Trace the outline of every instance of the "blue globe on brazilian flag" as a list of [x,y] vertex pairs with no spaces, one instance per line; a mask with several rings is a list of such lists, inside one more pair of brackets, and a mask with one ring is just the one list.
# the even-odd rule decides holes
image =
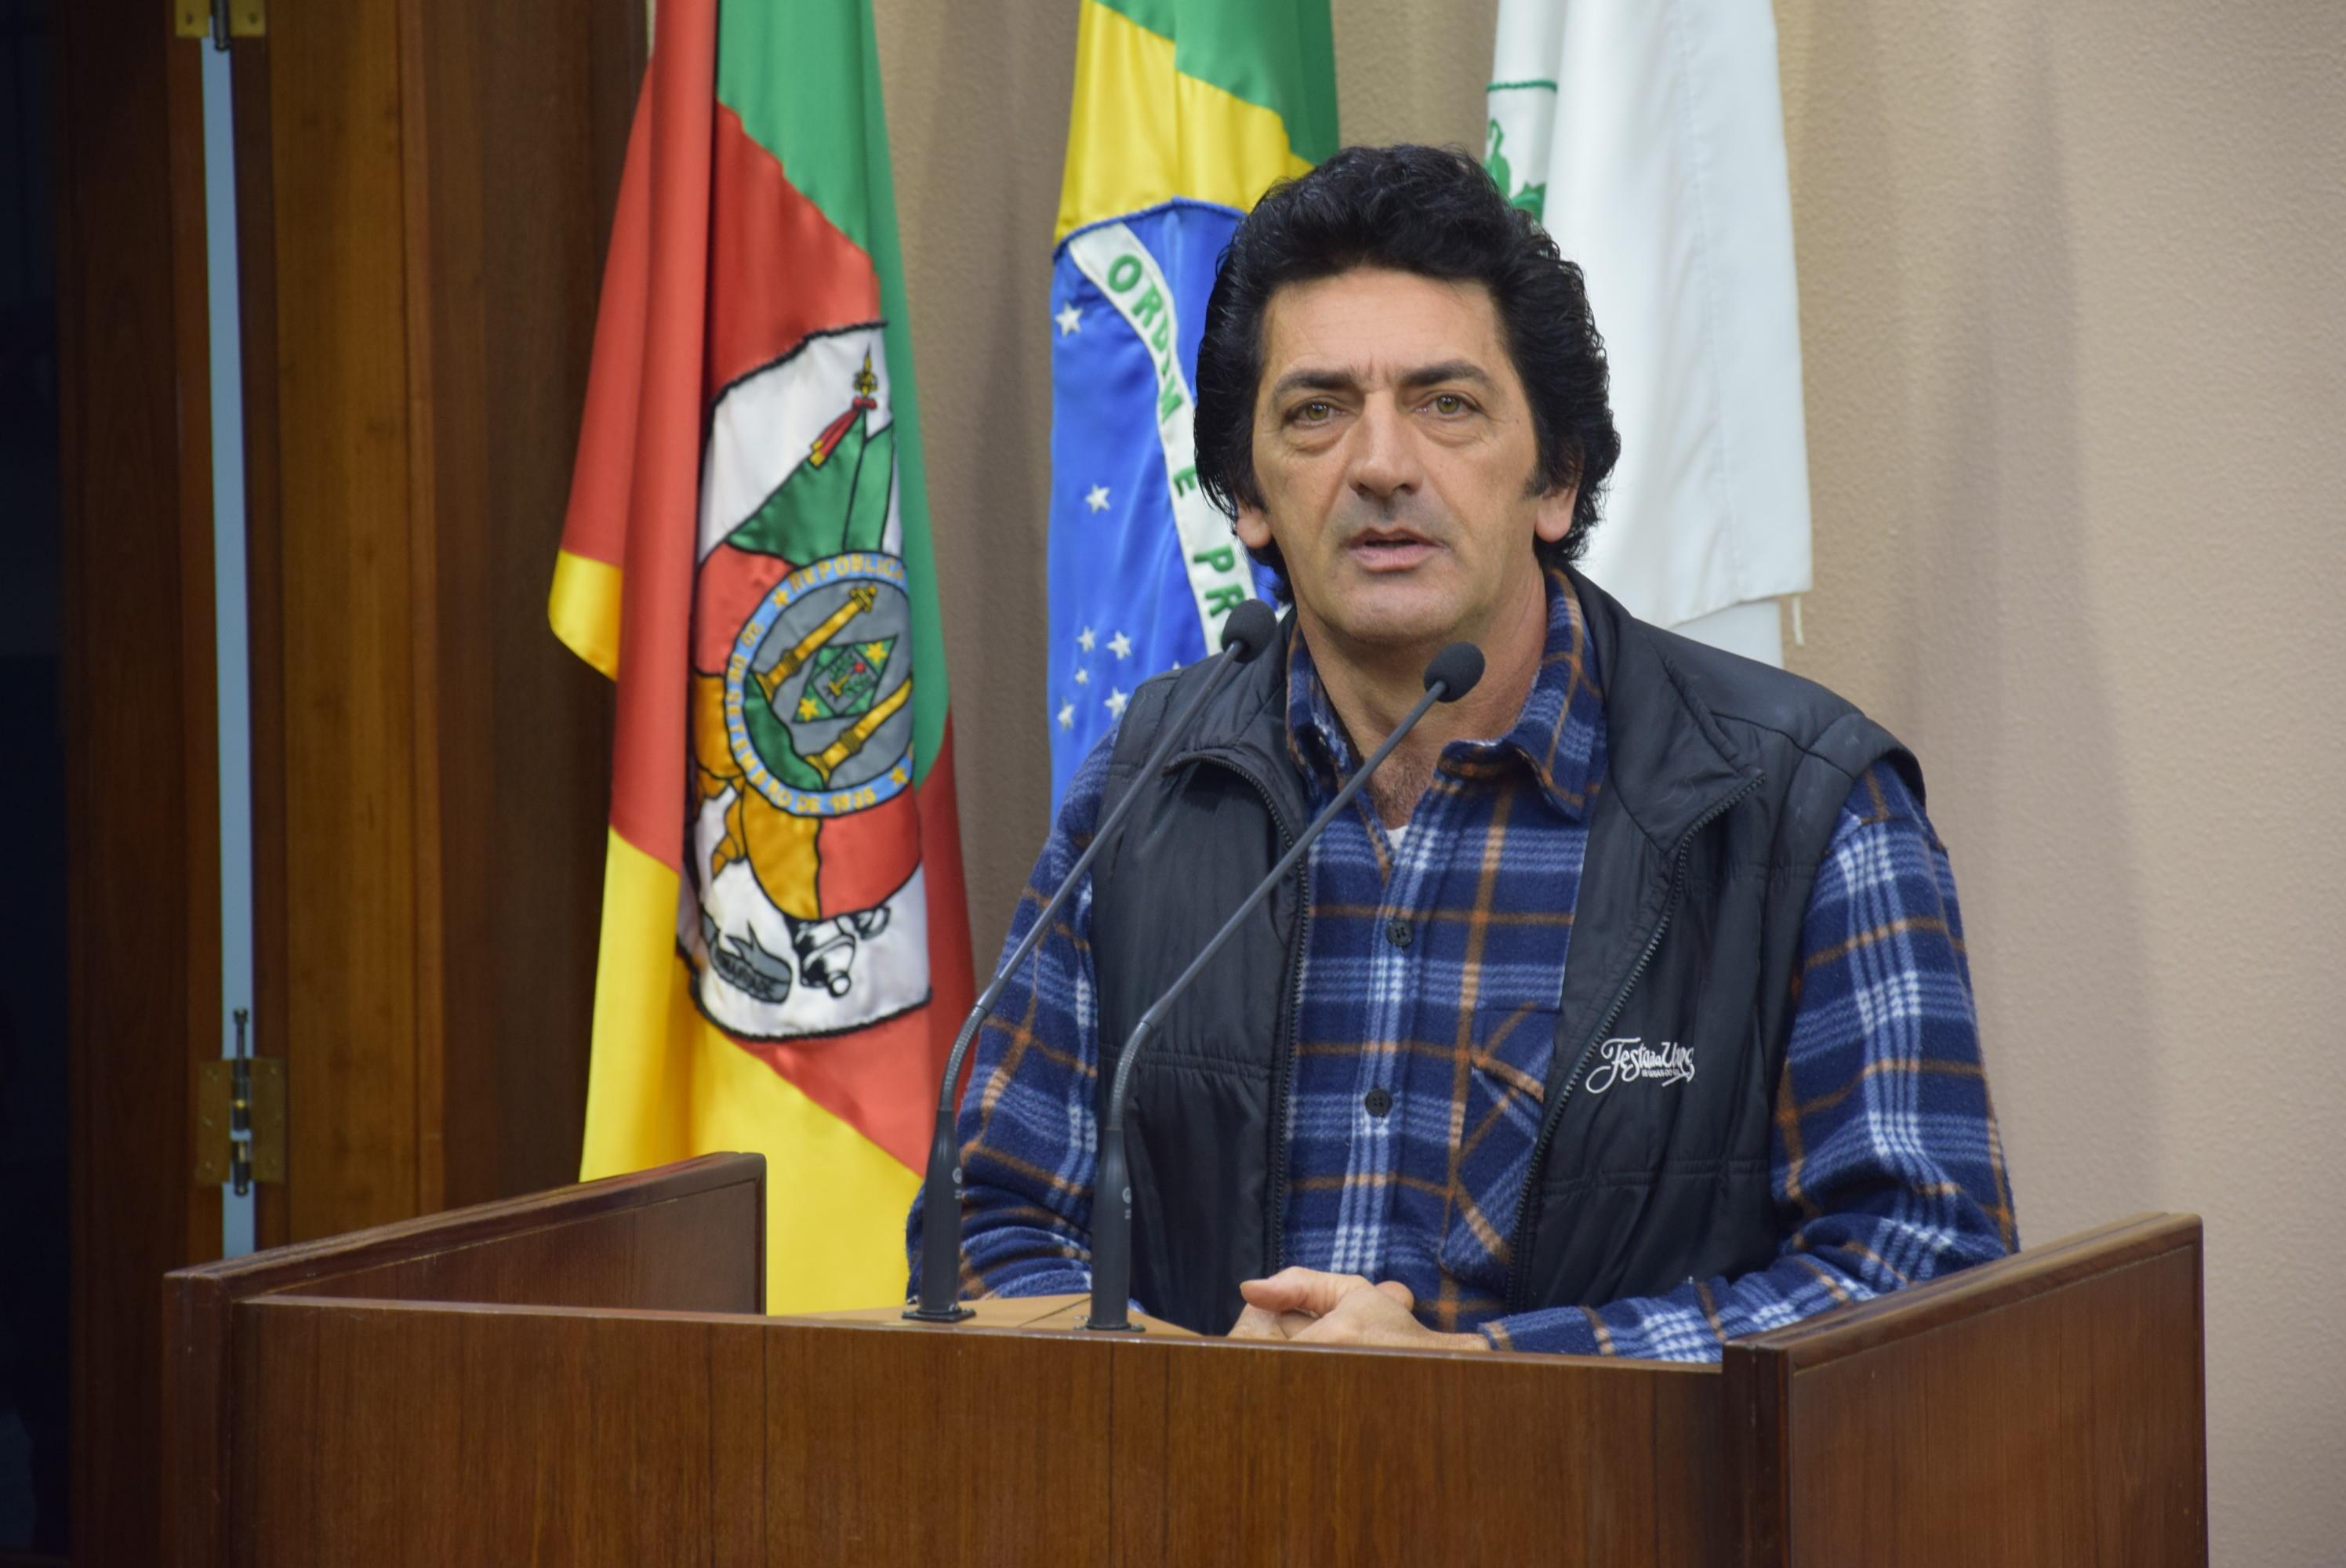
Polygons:
[[1069,146],[1056,229],[1050,321],[1054,351],[1048,694],[1055,811],[1083,758],[1114,726],[1141,679],[1203,657],[1218,644],[1223,617],[1265,588],[1229,524],[1197,487],[1192,417],[1198,345],[1218,259],[1242,215],[1274,181],[1302,173],[1338,147],[1329,0],[1082,0]]

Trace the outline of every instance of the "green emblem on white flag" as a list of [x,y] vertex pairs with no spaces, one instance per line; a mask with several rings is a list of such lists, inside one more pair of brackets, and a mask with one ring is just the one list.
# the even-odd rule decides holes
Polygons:
[[1535,217],[1582,273],[1610,366],[1610,402],[1623,444],[1584,569],[1639,616],[1760,657],[1780,661],[1773,598],[1810,587],[1810,522],[1797,296],[1774,24],[1768,0],[1501,0],[1487,103],[1485,166],[1512,204]]

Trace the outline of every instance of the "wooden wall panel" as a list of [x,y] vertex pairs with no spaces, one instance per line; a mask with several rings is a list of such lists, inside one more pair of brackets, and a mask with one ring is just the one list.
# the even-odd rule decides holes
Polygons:
[[[340,1233],[461,1201],[559,1185],[576,1172],[591,1003],[609,747],[608,687],[554,642],[545,617],[613,201],[644,51],[638,0],[475,7],[446,0],[361,0],[272,13],[270,36],[235,47],[249,513],[258,1049],[289,1058],[291,1184],[260,1193],[262,1244]],[[75,1268],[75,1510],[92,1562],[156,1561],[158,1276],[218,1249],[217,1194],[189,1183],[189,1062],[218,1051],[218,855],[199,42],[176,40],[153,0],[80,0],[56,10],[66,514]]]
[[419,932],[415,793],[433,737],[416,722],[414,657],[396,0],[345,0],[341,5],[282,6],[270,17],[270,149],[274,191],[281,626],[287,1017],[291,1237],[302,1238],[413,1215],[418,1203],[415,964]]
[[[212,503],[211,415],[207,278],[201,264],[172,266],[173,365],[178,392],[178,558],[172,572],[180,600],[177,658],[180,787],[173,798],[183,821],[188,853],[184,882],[173,889],[189,962],[180,1049],[191,1096],[195,1064],[218,1056],[222,1026],[219,716]],[[175,258],[203,255],[206,237],[204,171],[200,139],[194,134],[203,122],[201,62],[196,51],[173,48],[167,56],[167,111],[172,128],[169,142],[171,249]],[[183,1168],[160,1172],[169,1185],[158,1199],[176,1189],[190,1256],[216,1250],[222,1220],[218,1192],[186,1181]]]
[[425,367],[413,407],[418,446],[430,450],[430,475],[415,502],[419,526],[434,539],[442,920],[444,1201],[455,1205],[566,1183],[577,1172],[599,908],[611,734],[609,686],[551,636],[545,608],[570,478],[603,259],[644,52],[641,6],[633,0],[522,0],[490,7],[453,0],[409,0],[404,87],[409,122],[411,345]]
[[[633,0],[481,9],[429,0],[288,7],[236,54],[253,670],[257,1045],[291,1058],[291,1186],[261,1189],[262,1242],[336,1233],[457,1200],[560,1184],[576,1168],[607,772],[609,692],[552,640],[544,616],[615,188],[644,48]],[[218,1196],[189,1183],[189,1064],[219,1048],[217,814],[199,42],[175,40],[153,0],[77,0],[56,15],[66,589],[74,1268],[74,1492],[77,1543],[95,1563],[156,1560],[158,1276],[218,1249]],[[434,70],[450,78],[445,134],[422,111]]]
[[263,1205],[264,1239],[304,1238],[567,1182],[577,1169],[594,979],[610,744],[609,687],[553,639],[544,613],[573,459],[603,255],[645,50],[635,0],[527,0],[487,8],[445,0],[368,0],[287,13],[240,67],[240,169],[247,208],[248,417],[252,422],[258,946],[264,1047],[290,1056],[291,1152],[287,1215]]
[[59,312],[68,863],[69,1171],[72,1239],[71,1535],[76,1562],[153,1562],[159,1538],[153,1472],[160,1456],[153,1399],[160,1373],[159,1273],[217,1246],[217,1215],[188,1192],[190,1059],[218,1051],[218,919],[208,431],[200,270],[189,286],[189,254],[201,265],[200,190],[189,201],[185,153],[173,139],[193,124],[199,89],[192,54],[173,53],[155,6],[145,0],[81,0],[56,8]]

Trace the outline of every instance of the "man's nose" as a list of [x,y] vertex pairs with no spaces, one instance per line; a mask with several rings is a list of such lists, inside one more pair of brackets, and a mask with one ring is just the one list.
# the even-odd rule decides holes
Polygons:
[[1392,399],[1373,397],[1367,402],[1355,429],[1349,480],[1356,491],[1367,498],[1382,503],[1400,494],[1414,491],[1421,478],[1421,470],[1411,431],[1403,412]]

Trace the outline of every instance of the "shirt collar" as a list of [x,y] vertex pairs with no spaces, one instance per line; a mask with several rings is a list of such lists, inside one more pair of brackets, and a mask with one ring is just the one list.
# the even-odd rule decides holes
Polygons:
[[[1496,740],[1456,740],[1446,746],[1437,765],[1443,773],[1464,779],[1494,778],[1515,767],[1525,768],[1552,804],[1572,820],[1584,820],[1603,773],[1604,700],[1586,624],[1570,582],[1559,567],[1545,574],[1548,614],[1546,639],[1537,677],[1512,728]],[[1332,795],[1360,759],[1321,684],[1300,624],[1288,643],[1288,745],[1295,764],[1321,799]]]

